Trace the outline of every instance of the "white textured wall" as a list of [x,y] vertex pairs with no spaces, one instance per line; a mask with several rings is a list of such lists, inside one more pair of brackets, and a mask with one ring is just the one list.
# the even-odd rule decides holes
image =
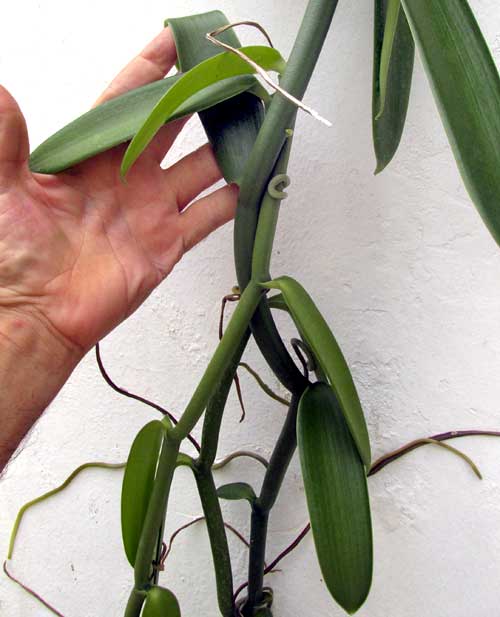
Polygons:
[[[343,0],[306,100],[335,122],[330,131],[303,114],[299,118],[289,199],[284,203],[272,271],[294,275],[306,285],[329,320],[349,359],[369,422],[375,456],[415,438],[450,429],[500,427],[500,253],[478,217],[461,184],[421,66],[417,65],[407,128],[396,160],[384,174],[374,178],[370,131],[372,2]],[[500,565],[500,440],[478,437],[454,443],[473,457],[485,475],[480,483],[462,461],[435,447],[422,448],[370,480],[376,547],[375,583],[361,617],[496,617],[498,613]],[[283,54],[287,55],[307,0],[237,2],[204,0],[67,2],[60,0],[24,0],[2,4],[0,24],[0,79],[18,99],[26,115],[33,145],[87,109],[115,72],[157,32],[165,17],[221,7],[232,20],[256,19],[266,26]],[[215,346],[220,298],[235,284],[229,225],[191,252],[147,303],[102,343],[107,369],[119,383],[161,402],[177,412],[183,409]],[[120,549],[119,506],[121,471],[89,471],[64,493],[29,513],[23,525],[12,570],[49,599],[67,617],[119,617],[133,577]],[[0,556],[5,555],[10,526],[20,505],[57,484],[76,466],[87,460],[124,461],[133,436],[155,413],[110,391],[98,374],[92,353],[88,355],[38,425],[0,482]],[[341,614],[323,589],[310,538],[269,579],[276,592],[276,617],[332,616]],[[179,595],[186,617],[216,614],[211,561],[202,524],[179,538],[164,579]],[[240,446],[268,454],[283,417],[283,410],[269,401],[241,374],[249,416],[241,425],[235,395],[231,396],[220,447],[221,454]],[[272,557],[290,541],[307,520],[298,462],[294,460],[271,522],[268,556]],[[168,527],[172,529],[201,511],[189,473],[180,469],[175,480]],[[4,617],[42,617],[50,614],[7,580],[0,577],[0,614]],[[500,11],[497,0],[471,0],[487,39],[500,61]],[[253,462],[234,462],[217,480],[244,479],[258,485],[262,470]],[[224,507],[227,518],[247,535],[249,513],[246,504],[231,504]],[[175,157],[187,152],[204,138],[194,121],[176,146]],[[245,550],[231,539],[237,582],[245,579]],[[277,387],[252,345],[247,358]]]

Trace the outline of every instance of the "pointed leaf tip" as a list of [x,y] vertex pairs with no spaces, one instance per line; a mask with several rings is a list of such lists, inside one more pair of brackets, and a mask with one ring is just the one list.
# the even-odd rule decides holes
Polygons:
[[377,164],[375,174],[381,173],[394,157],[400,142],[407,114],[413,72],[415,49],[412,35],[404,12],[400,7],[400,0],[375,0],[373,83],[372,118],[373,141]]
[[298,446],[310,519],[318,559],[325,583],[333,598],[350,614],[355,613],[365,601],[371,587],[373,564],[372,531],[370,509],[365,470],[335,394],[328,384],[319,382],[306,389],[299,403],[297,426]]
[[247,500],[251,504],[257,499],[256,495],[253,489],[249,484],[242,482],[237,482],[220,486],[217,490],[217,495],[220,499],[233,500]]
[[477,22],[467,0],[401,0],[419,49],[458,167],[465,185],[482,218],[495,240],[500,245],[500,80],[497,68]]
[[362,408],[351,373],[343,354],[330,328],[306,290],[295,280],[287,276],[283,276],[261,285],[266,288],[279,289],[305,342],[309,345],[335,391],[350,430],[359,451],[361,457],[367,468],[371,465],[371,452],[368,432]]
[[[251,75],[256,71],[244,61],[230,52],[224,52],[201,62],[185,73],[170,89],[156,105],[129,145],[122,160],[121,173],[126,174],[137,159],[151,141],[161,127],[181,105],[185,103],[189,98],[201,93],[204,89],[231,77]],[[282,65],[283,59],[277,50],[264,46],[248,46],[240,49],[244,53],[265,70],[276,70]]]

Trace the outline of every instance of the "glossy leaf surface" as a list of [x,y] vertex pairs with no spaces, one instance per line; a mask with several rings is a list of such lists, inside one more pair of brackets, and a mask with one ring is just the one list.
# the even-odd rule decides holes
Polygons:
[[121,513],[122,537],[126,555],[130,564],[134,567],[139,542],[145,519],[156,473],[157,464],[165,432],[165,426],[159,421],[155,420],[143,427],[134,440],[129,455],[123,480],[121,502]]
[[368,469],[371,461],[369,437],[364,416],[359,398],[348,366],[341,350],[327,323],[304,288],[294,279],[284,276],[264,284],[266,287],[280,290],[290,310],[292,316],[302,336],[313,352],[332,385],[340,402],[342,410],[361,457]]
[[[178,108],[181,104],[201,90],[221,80],[240,75],[254,74],[254,69],[244,61],[230,52],[225,52],[206,60],[197,65],[183,75],[169,90],[156,105],[149,116],[131,142],[125,154],[122,164],[121,172],[124,176],[131,166],[144,150],[161,127]],[[251,59],[266,70],[282,71],[284,67],[284,60],[276,49],[264,46],[248,46],[240,49]]]
[[317,555],[325,583],[334,599],[350,614],[358,610],[365,600],[371,586],[373,563],[372,534],[370,510],[365,470],[335,394],[328,384],[317,382],[305,391],[299,403],[297,426],[298,445],[310,519]]
[[142,614],[142,617],[181,617],[181,610],[176,596],[169,590],[165,588],[157,586],[154,586],[148,591],[147,596]]
[[377,160],[376,174],[381,172],[391,161],[399,146],[406,118],[412,79],[415,51],[413,39],[407,20],[399,0],[375,0],[374,53],[373,82],[372,123],[374,147]]
[[[50,137],[34,150],[30,158],[30,167],[32,171],[43,173],[57,173],[93,156],[131,139],[145,122],[154,107],[164,95],[182,75],[175,75],[133,90],[102,104],[86,113]],[[210,85],[186,100],[170,117],[170,121],[207,109],[253,88],[257,82],[251,75],[240,75]]]
[[460,171],[466,187],[479,212],[494,238],[500,245],[500,77],[488,47],[467,1],[462,0],[403,0],[403,5],[432,87],[437,104]]
[[220,486],[217,490],[217,495],[220,499],[231,500],[246,500],[252,503],[255,501],[256,497],[254,490],[249,484],[242,482],[237,482]]

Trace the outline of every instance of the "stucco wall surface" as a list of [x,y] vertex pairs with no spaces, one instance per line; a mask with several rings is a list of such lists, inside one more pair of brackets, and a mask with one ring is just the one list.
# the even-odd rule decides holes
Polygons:
[[[293,182],[282,212],[273,259],[273,274],[288,273],[303,282],[327,317],[347,356],[367,415],[375,457],[416,438],[451,429],[500,428],[500,252],[485,229],[462,186],[421,65],[417,63],[408,121],[399,153],[390,168],[375,178],[370,123],[372,33],[372,2],[342,0],[306,100],[334,123],[331,130],[300,113],[290,173]],[[373,589],[359,617],[497,617],[499,613],[500,545],[500,442],[492,438],[471,438],[454,443],[473,458],[485,476],[480,482],[463,461],[436,447],[426,447],[393,464],[370,481],[376,556]],[[27,119],[33,146],[88,108],[113,75],[160,29],[164,18],[220,7],[231,20],[254,19],[266,26],[280,51],[289,53],[306,0],[237,2],[200,0],[77,2],[23,0],[0,5],[0,80],[18,99]],[[118,383],[180,412],[195,387],[216,344],[219,303],[235,282],[232,254],[232,230],[229,224],[189,253],[139,311],[101,343],[107,369]],[[133,577],[122,551],[119,524],[120,471],[87,471],[68,490],[30,512],[23,523],[12,571],[54,604],[67,617],[120,617]],[[111,391],[101,378],[92,353],[87,356],[35,428],[0,482],[0,557],[6,554],[10,526],[21,504],[60,483],[74,467],[88,460],[124,461],[135,433],[156,413]],[[276,617],[331,617],[342,614],[324,591],[310,536],[268,579],[275,591]],[[162,579],[175,590],[188,617],[217,614],[207,535],[201,523],[179,538]],[[283,419],[283,409],[265,397],[246,374],[241,375],[248,417],[241,425],[235,393],[231,393],[220,445],[221,456],[237,448],[252,449],[268,456]],[[272,558],[292,540],[308,519],[297,456],[271,519],[268,558]],[[175,479],[168,522],[169,532],[201,512],[190,473],[181,469]],[[2,576],[0,580],[0,614],[4,617],[44,617],[51,614]],[[470,0],[496,58],[500,63],[500,11],[497,0]],[[237,461],[216,476],[219,483],[239,478],[258,486],[263,473],[257,463]],[[199,123],[193,119],[168,158],[174,160],[204,142]],[[248,506],[241,503],[224,504],[226,519],[248,536]],[[245,580],[246,550],[230,537],[237,582]],[[246,358],[276,390],[280,389],[252,344]],[[241,38],[256,41],[256,35],[246,32]],[[287,333],[293,333],[289,323],[280,318]]]

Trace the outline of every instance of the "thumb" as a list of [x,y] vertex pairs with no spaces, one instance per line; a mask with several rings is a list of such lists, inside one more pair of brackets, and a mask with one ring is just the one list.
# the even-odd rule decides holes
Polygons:
[[0,86],[0,189],[8,187],[18,176],[20,171],[25,168],[29,155],[29,144],[26,123],[23,115],[16,101],[4,87]]

